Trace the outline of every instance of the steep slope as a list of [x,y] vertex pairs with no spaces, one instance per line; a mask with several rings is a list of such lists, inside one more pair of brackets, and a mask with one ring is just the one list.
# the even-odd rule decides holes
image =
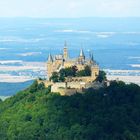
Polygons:
[[36,81],[34,84],[27,89],[18,93],[14,96],[4,102],[0,102],[0,138],[3,140],[95,140],[136,140],[140,138],[140,87],[134,84],[126,85],[122,82],[117,83],[113,81],[110,87],[98,90],[90,89],[84,94],[78,94],[71,96],[61,96],[58,94],[50,93],[50,88],[45,89],[43,84],[38,85]]

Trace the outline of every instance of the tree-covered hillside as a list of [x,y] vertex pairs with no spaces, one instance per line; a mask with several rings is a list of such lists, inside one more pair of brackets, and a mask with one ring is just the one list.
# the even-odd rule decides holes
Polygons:
[[3,102],[0,102],[0,139],[3,140],[139,140],[140,138],[140,87],[134,84],[127,85],[122,82],[112,82],[110,87],[97,90],[91,89],[87,90],[86,94],[76,94],[72,96],[61,96],[58,94],[50,93],[50,88],[45,89],[43,84],[38,85],[35,81],[34,84],[27,89],[18,93],[18,94]]

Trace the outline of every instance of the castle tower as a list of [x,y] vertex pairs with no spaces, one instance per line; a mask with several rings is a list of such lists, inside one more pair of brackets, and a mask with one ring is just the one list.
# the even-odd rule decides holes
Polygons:
[[98,76],[99,74],[99,66],[97,65],[95,65],[91,67],[91,76],[94,81]]
[[94,64],[94,59],[93,54],[94,53],[90,52],[90,64]]
[[78,61],[80,64],[84,64],[85,59],[85,55],[84,54],[83,49],[81,49],[80,54],[78,60]]
[[47,64],[47,78],[49,81],[50,76],[51,77],[53,70],[53,59],[51,54],[49,54]]
[[90,60],[93,61],[94,61],[93,53],[91,53],[91,57]]
[[80,57],[84,57],[82,58],[85,59],[85,56],[82,48],[80,52]]
[[49,62],[53,63],[53,59],[51,54],[49,52],[48,61]]
[[68,57],[68,56],[67,43],[65,42],[64,48],[63,51],[63,55],[65,61]]

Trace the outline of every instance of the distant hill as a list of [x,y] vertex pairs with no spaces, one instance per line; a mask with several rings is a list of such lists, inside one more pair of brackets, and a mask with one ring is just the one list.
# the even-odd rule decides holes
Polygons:
[[10,96],[16,94],[17,92],[22,90],[26,88],[32,84],[34,82],[32,80],[30,81],[19,83],[7,83],[3,82],[1,83],[0,81],[0,96]]
[[45,88],[43,84],[39,84],[35,81],[29,88],[25,90],[18,93],[12,97],[3,101],[5,102],[0,101],[0,139],[3,140],[139,140],[140,138],[140,87],[134,84],[127,85],[122,82],[112,82],[109,87],[96,90],[92,89],[88,89],[85,94],[76,94],[72,96],[61,96],[55,93],[50,93],[50,88]]

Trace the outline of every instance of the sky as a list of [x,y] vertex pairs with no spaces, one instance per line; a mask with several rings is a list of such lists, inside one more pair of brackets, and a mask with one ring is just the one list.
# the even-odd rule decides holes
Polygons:
[[78,17],[140,17],[140,0],[0,0],[0,17],[39,17],[58,18],[62,18],[67,17],[65,18]]

